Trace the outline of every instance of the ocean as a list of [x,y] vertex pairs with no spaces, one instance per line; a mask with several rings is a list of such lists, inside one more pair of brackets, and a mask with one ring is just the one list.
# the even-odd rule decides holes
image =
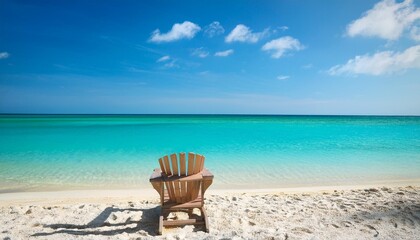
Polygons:
[[148,179],[154,168],[159,167],[158,158],[172,153],[185,152],[200,153],[206,157],[205,165],[215,176],[212,189],[254,189],[296,187],[348,185],[386,184],[400,182],[408,183],[420,180],[420,117],[356,116],[299,116],[269,115],[0,115],[0,192],[10,192],[79,189],[90,189],[151,188]]

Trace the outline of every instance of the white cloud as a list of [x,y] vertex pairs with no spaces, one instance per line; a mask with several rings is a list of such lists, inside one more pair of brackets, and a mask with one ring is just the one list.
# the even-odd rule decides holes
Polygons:
[[234,50],[232,49],[228,49],[230,50],[216,52],[214,55],[215,56],[221,57],[225,57],[230,55],[234,53]]
[[400,3],[397,3],[393,0],[383,0],[375,5],[372,9],[368,10],[362,17],[354,21],[347,26],[347,35],[351,37],[357,36],[378,37],[389,40],[396,40],[401,36],[405,29],[409,29],[413,24],[416,21],[420,19],[420,9],[415,7],[412,0],[406,0]]
[[218,21],[217,21],[212,22],[212,23],[205,27],[204,31],[204,35],[205,35],[211,38],[217,35],[223,34],[225,31],[224,29]]
[[251,29],[248,27],[242,24],[238,24],[226,37],[224,41],[228,43],[237,41],[240,42],[256,43],[258,41],[262,38],[269,34],[269,30],[267,29],[266,29],[262,32],[253,33]]
[[328,72],[330,75],[353,74],[358,74],[379,75],[396,72],[407,69],[412,68],[420,68],[420,44],[415,46],[411,47],[402,52],[384,51],[376,53],[372,55],[367,54],[350,59],[346,64],[342,65],[337,65],[329,69]]
[[160,42],[170,42],[182,39],[189,39],[193,38],[196,34],[197,32],[201,30],[200,26],[191,22],[187,21],[185,21],[181,24],[177,23],[173,25],[172,29],[169,32],[165,33],[160,33],[160,29],[156,29],[152,34],[150,41],[159,43]]
[[208,56],[209,54],[210,53],[203,48],[204,47],[199,47],[201,48],[197,48],[192,51],[191,55],[193,56],[197,56],[201,58],[204,58]]
[[290,78],[290,76],[281,75],[276,78],[279,80],[285,80]]
[[7,52],[1,52],[0,55],[0,59],[5,59],[9,57],[11,55]]
[[262,50],[265,51],[272,52],[272,58],[279,58],[283,56],[286,51],[296,50],[296,51],[304,49],[304,46],[296,39],[289,36],[285,36],[271,41],[263,45]]
[[164,62],[170,60],[170,56],[166,55],[167,56],[164,56],[158,59],[157,62]]

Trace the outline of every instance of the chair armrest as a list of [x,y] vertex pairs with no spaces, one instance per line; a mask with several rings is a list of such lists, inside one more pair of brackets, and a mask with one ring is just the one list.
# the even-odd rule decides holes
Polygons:
[[163,176],[163,180],[164,182],[175,181],[185,182],[198,181],[203,179],[201,172],[199,173],[187,176]]
[[162,172],[160,168],[156,168],[150,177],[149,181],[152,182],[158,182],[163,181],[163,176]]
[[152,182],[162,182],[173,181],[178,180],[182,182],[196,181],[201,180],[211,180],[215,177],[214,176],[209,170],[205,168],[200,172],[196,174],[187,176],[167,176],[163,174],[160,168],[156,168],[150,177],[149,181]]
[[210,180],[214,178],[214,176],[207,168],[203,168],[202,173],[201,171],[204,180]]

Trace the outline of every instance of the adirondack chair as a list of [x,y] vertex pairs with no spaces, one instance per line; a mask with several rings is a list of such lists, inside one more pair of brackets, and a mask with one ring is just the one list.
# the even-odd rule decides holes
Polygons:
[[[162,228],[168,226],[175,226],[191,224],[197,225],[204,224],[206,233],[210,231],[207,216],[204,207],[204,193],[212,183],[214,175],[204,167],[204,163],[205,157],[201,155],[192,153],[188,153],[188,164],[185,153],[179,153],[178,159],[176,154],[172,154],[159,159],[160,168],[156,168],[150,178],[150,181],[154,189],[159,193],[162,209],[159,220],[158,234],[162,235]],[[168,220],[167,217],[172,212],[187,212],[189,216],[189,220]],[[193,208],[198,208],[201,213],[200,219],[191,219]]]

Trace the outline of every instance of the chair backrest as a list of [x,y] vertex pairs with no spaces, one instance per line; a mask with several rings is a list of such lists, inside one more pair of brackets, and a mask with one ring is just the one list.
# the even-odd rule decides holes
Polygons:
[[[179,153],[179,157],[175,153],[168,156],[165,156],[159,159],[159,162],[161,170],[165,175],[169,177],[174,176],[187,176],[191,175],[196,174],[203,170],[205,157],[201,155],[192,153],[188,153],[188,161],[187,161],[185,153]],[[200,187],[201,185],[199,180],[195,181],[184,182],[175,180],[173,181],[165,182],[166,187],[170,200],[179,203],[181,203],[193,200],[197,198],[200,191]]]

